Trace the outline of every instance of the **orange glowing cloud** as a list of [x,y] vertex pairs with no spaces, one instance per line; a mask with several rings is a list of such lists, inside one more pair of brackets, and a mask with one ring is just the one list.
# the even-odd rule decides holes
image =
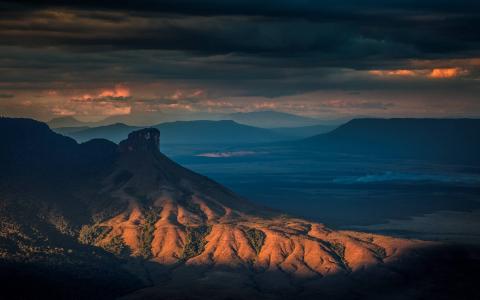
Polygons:
[[449,78],[453,78],[459,76],[464,75],[468,73],[468,71],[464,69],[456,67],[449,68],[443,68],[423,69],[409,70],[405,69],[391,70],[372,70],[368,73],[375,76],[388,77],[411,77],[415,76],[432,78],[434,79]]
[[123,107],[106,107],[102,112],[102,114],[107,116],[118,115],[126,115],[131,114],[132,109],[131,106],[127,106]]
[[131,114],[132,110],[132,104],[130,100],[131,93],[129,88],[123,85],[117,85],[112,89],[100,89],[92,93],[85,93],[71,98],[69,102],[65,103],[61,106],[56,107],[52,109],[52,113],[56,115],[76,115],[101,116],[126,115]]
[[465,70],[458,68],[434,68],[428,76],[432,78],[451,78],[456,77],[462,75],[466,73],[466,70]]
[[204,96],[205,92],[202,90],[186,91],[180,90],[176,90],[174,93],[166,97],[166,99],[175,100],[189,99],[198,98]]
[[416,71],[404,69],[400,69],[398,70],[372,70],[368,72],[371,74],[377,76],[402,76],[404,77],[413,76],[417,75]]
[[122,85],[118,85],[112,90],[103,90],[99,95],[99,97],[116,97],[114,98],[120,97],[127,98],[125,97],[130,97],[130,92],[129,88]]
[[126,115],[131,114],[132,110],[131,106],[124,103],[119,104],[110,102],[93,102],[72,102],[65,104],[62,106],[56,106],[51,109],[51,113],[58,116],[70,116],[74,115],[97,116],[103,116]]
[[175,91],[170,97],[166,97],[173,100],[178,100],[184,97],[184,93],[180,90]]
[[266,102],[254,103],[253,106],[257,109],[275,109],[277,106],[278,105],[274,102],[270,102],[264,101]]
[[81,102],[103,101],[111,99],[119,100],[124,99],[130,97],[130,90],[128,87],[121,85],[117,85],[112,89],[104,89],[99,92],[95,94],[86,93],[82,95],[72,98],[72,101]]
[[55,107],[51,109],[51,111],[54,115],[59,116],[69,116],[76,115],[76,112],[72,110],[60,107]]
[[208,100],[203,103],[203,104],[208,107],[233,107],[234,105],[234,104],[228,101],[220,101]]

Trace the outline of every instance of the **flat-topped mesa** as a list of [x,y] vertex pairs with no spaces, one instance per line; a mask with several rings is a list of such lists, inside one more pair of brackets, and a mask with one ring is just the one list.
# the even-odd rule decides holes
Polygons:
[[121,152],[141,152],[146,151],[151,152],[151,151],[155,152],[159,152],[160,130],[153,128],[146,128],[140,130],[134,131],[129,134],[127,139],[120,142],[119,147]]

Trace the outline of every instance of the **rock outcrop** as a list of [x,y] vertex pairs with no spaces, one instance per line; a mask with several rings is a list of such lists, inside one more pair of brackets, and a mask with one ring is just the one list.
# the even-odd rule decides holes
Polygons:
[[160,133],[158,129],[151,128],[148,128],[136,131],[129,134],[127,139],[123,141],[119,144],[119,149],[121,152],[144,151],[148,151],[152,152],[159,151],[160,143]]

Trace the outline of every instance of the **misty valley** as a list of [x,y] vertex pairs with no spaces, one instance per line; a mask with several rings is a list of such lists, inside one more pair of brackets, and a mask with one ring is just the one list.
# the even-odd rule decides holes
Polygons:
[[[480,205],[480,169],[475,166],[435,163],[415,160],[383,159],[365,156],[322,154],[313,152],[286,150],[273,147],[246,147],[241,145],[231,146],[227,148],[221,146],[189,145],[190,155],[184,153],[185,146],[165,145],[165,151],[178,162],[225,185],[239,194],[268,207],[276,208],[290,214],[323,222],[336,228],[368,230],[407,237],[474,242],[480,242],[480,220],[478,216]],[[198,152],[205,153],[234,153],[240,151],[249,154],[240,157],[232,156],[208,157],[198,156]],[[405,226],[389,226],[388,222],[393,219]],[[414,217],[424,217],[423,221],[418,224],[414,223]],[[435,214],[439,217],[429,219],[425,215]],[[455,212],[452,217],[448,212]]]

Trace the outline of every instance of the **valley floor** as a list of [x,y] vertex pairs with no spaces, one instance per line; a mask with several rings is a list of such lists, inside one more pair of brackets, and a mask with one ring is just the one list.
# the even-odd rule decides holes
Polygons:
[[[206,175],[225,185],[240,194],[260,204],[297,216],[324,223],[335,228],[368,231],[404,237],[455,242],[480,243],[480,168],[473,166],[452,165],[406,160],[392,160],[353,156],[290,152],[275,148],[257,147],[232,147],[225,149],[221,146],[199,147],[192,145],[187,147],[173,146],[165,150],[177,161],[191,169]],[[197,153],[215,152],[242,151],[251,154],[241,157],[198,157]]]

